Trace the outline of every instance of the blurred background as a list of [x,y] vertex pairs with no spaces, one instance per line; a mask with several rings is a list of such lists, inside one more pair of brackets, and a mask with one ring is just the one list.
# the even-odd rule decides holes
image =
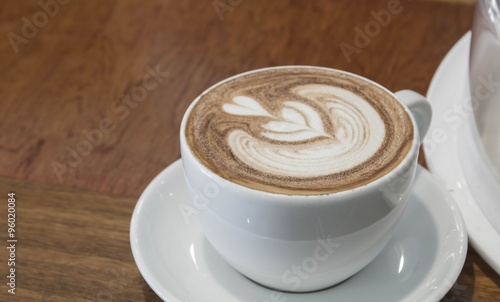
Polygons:
[[[16,231],[22,240],[19,251],[18,296],[8,295],[4,284],[0,297],[1,301],[160,301],[138,272],[131,254],[128,235],[130,220],[137,199],[150,181],[161,171],[180,157],[178,132],[183,114],[193,99],[211,85],[234,74],[263,67],[282,65],[315,65],[345,70],[371,79],[393,91],[411,89],[425,95],[434,73],[449,50],[472,27],[475,0],[420,1],[414,0],[326,0],[310,1],[288,0],[152,0],[148,1],[4,0],[0,6],[0,192],[6,196],[7,192],[16,191],[19,220]],[[462,274],[443,301],[492,301],[500,295],[499,277],[471,248]],[[0,229],[1,239],[6,239],[5,231]],[[2,214],[8,208],[2,203]],[[1,273],[8,267],[2,263]],[[422,155],[419,163],[426,165]]]
[[[3,1],[1,9],[0,71],[0,174],[137,197],[153,177],[170,163],[180,157],[178,131],[183,112],[194,98],[205,89],[224,78],[247,70],[276,65],[315,65],[341,69],[367,77],[394,91],[407,88],[424,94],[439,63],[451,47],[472,25],[473,1],[302,1],[250,1],[246,0],[164,1],[39,1]],[[83,141],[90,141],[82,132],[98,129],[102,119],[112,120],[112,130],[91,146]],[[148,89],[141,88],[144,77],[151,74],[156,73]],[[379,21],[373,16],[382,11],[389,11],[389,3],[398,13],[380,14]]]

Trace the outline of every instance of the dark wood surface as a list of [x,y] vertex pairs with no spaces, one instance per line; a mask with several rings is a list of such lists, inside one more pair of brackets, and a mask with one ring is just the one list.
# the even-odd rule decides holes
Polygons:
[[[130,218],[137,198],[154,176],[180,156],[178,132],[183,112],[197,95],[212,84],[236,73],[267,66],[299,64],[332,67],[356,73],[374,80],[394,91],[407,88],[424,94],[437,67],[450,48],[472,26],[473,1],[399,1],[398,13],[390,14],[390,20],[362,45],[355,40],[357,28],[363,29],[374,20],[373,13],[389,9],[394,0],[286,1],[207,0],[203,1],[130,1],[61,1],[41,0],[52,4],[46,18],[37,0],[24,1],[4,1],[0,7],[0,148],[0,193],[6,199],[1,203],[1,239],[6,240],[7,192],[16,192],[17,202],[18,268],[16,297],[7,293],[7,286],[2,281],[0,301],[159,301],[140,275],[132,258],[128,236]],[[442,301],[496,301],[500,296],[500,278],[470,247],[466,264],[456,284]],[[8,253],[2,247],[0,273],[7,274]],[[352,45],[353,53],[347,56],[342,52],[341,45]],[[226,5],[217,11],[213,4]]]

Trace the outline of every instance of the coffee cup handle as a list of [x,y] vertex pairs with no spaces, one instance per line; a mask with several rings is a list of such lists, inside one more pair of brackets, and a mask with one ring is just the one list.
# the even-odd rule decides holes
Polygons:
[[406,106],[408,107],[414,118],[417,124],[418,129],[420,137],[420,142],[422,142],[429,128],[432,116],[432,109],[430,104],[426,98],[420,94],[415,92],[411,90],[402,90],[395,93],[396,97]]

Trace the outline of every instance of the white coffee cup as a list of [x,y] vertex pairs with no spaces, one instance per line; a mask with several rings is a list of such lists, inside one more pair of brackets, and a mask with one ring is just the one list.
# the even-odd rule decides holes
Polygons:
[[[414,136],[410,150],[404,159],[389,173],[374,181],[351,190],[323,195],[285,195],[259,191],[225,180],[204,166],[193,154],[186,141],[186,120],[193,107],[200,98],[196,99],[187,110],[182,121],[180,133],[181,152],[188,190],[194,206],[199,212],[198,218],[203,232],[208,240],[226,261],[245,276],[258,283],[274,289],[293,292],[304,292],[322,289],[339,283],[361,270],[378,255],[390,239],[394,229],[405,208],[413,183],[421,140],[427,131],[431,118],[431,106],[424,97],[412,91],[406,90],[393,94],[375,82],[346,72],[335,70],[362,79],[383,89],[400,101],[411,115]],[[207,91],[236,77],[259,71],[255,70],[225,80],[211,87]]]

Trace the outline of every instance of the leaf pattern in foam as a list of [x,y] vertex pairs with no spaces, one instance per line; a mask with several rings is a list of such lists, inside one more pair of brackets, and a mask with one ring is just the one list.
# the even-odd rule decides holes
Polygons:
[[324,135],[328,135],[325,132],[323,125],[322,120],[320,116],[314,109],[307,105],[303,103],[297,102],[285,102],[285,105],[292,107],[298,110],[304,114],[307,119],[307,123],[311,128]]
[[266,111],[259,103],[252,98],[245,96],[237,96],[232,99],[235,104],[228,103],[223,105],[223,110],[230,114],[237,115],[263,116],[274,117]]
[[321,118],[317,112],[312,108],[305,104],[297,102],[285,102],[286,107],[282,109],[282,117],[287,121],[272,121],[262,125],[263,128],[272,132],[263,132],[262,135],[270,139],[289,142],[300,141],[323,136],[331,136],[325,133]]
[[292,122],[278,121],[271,121],[261,126],[263,127],[261,128],[275,132],[285,132],[283,133],[289,132],[293,132],[305,130],[310,130],[310,128],[306,125],[297,124]]
[[260,126],[268,131],[262,133],[263,136],[273,140],[291,142],[301,141],[322,136],[332,137],[324,131],[321,117],[314,109],[307,105],[299,102],[285,102],[286,107],[282,109],[281,114],[282,120],[280,120],[263,108],[259,102],[250,97],[244,96],[237,96],[233,98],[233,103],[225,103],[222,108],[226,112],[235,115],[258,116],[266,116],[275,119]]
[[304,120],[304,116],[295,110],[291,108],[286,108],[286,107],[282,109],[282,115],[284,119],[290,122],[302,125],[307,126],[307,123],[305,119]]
[[286,133],[270,132],[263,132],[262,135],[270,139],[279,141],[288,142],[296,142],[310,139],[322,136],[324,136],[315,131],[303,130],[305,131],[301,131],[290,133],[291,132]]

